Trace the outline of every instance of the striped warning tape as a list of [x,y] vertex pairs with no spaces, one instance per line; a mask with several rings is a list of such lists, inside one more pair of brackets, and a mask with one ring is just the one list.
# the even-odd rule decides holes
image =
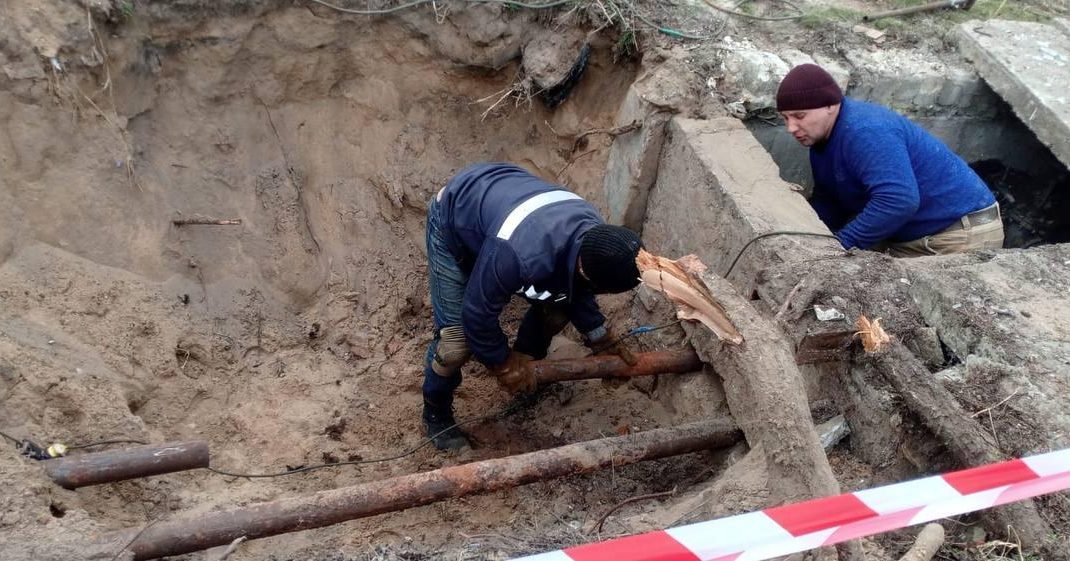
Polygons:
[[569,548],[516,559],[526,561],[759,561],[927,522],[941,518],[980,510],[1070,488],[1070,448],[1017,460],[1002,462],[931,477],[829,497],[643,534]]

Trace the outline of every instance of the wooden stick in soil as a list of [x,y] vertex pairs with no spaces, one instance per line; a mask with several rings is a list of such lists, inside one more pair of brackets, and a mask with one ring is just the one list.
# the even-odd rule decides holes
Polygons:
[[[226,544],[243,535],[251,539],[327,526],[350,520],[421,506],[447,499],[492,492],[541,481],[654,459],[731,446],[743,438],[738,429],[729,420],[713,420],[586,442],[509,457],[480,461],[295,497],[224,510],[201,513],[158,523],[133,540],[129,548],[137,561],[187,553]],[[115,541],[116,536],[104,536],[104,542]],[[122,533],[133,535],[133,529]]]

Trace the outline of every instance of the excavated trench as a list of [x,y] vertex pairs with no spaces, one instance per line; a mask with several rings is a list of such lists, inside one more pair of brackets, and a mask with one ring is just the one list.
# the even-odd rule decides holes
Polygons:
[[[109,439],[164,441],[203,439],[210,443],[213,467],[245,474],[277,473],[304,466],[390,457],[422,444],[419,426],[421,364],[431,328],[423,237],[425,202],[456,171],[474,161],[511,161],[567,185],[604,209],[602,182],[612,136],[583,132],[610,127],[637,69],[632,61],[616,60],[612,42],[594,43],[584,76],[555,110],[517,85],[522,51],[535,38],[552,32],[529,14],[505,14],[497,7],[474,7],[441,24],[428,12],[370,20],[300,7],[244,7],[178,12],[151,5],[133,18],[108,21],[98,14],[90,31],[77,24],[39,79],[9,80],[0,89],[0,114],[5,126],[0,249],[0,357],[5,399],[0,424],[20,437],[77,444]],[[558,385],[511,416],[471,424],[476,449],[448,456],[425,447],[398,460],[267,479],[234,478],[198,471],[66,491],[47,485],[33,465],[8,458],[0,469],[7,487],[29,490],[4,497],[4,525],[55,547],[63,530],[96,531],[141,526],[176,515],[202,512],[694,420],[636,388],[581,382]],[[426,555],[445,550],[470,559],[509,555],[589,540],[594,517],[626,496],[664,491],[702,471],[709,458],[695,454],[680,461],[654,462],[247,544],[233,559],[314,558],[327,555]],[[456,404],[462,420],[502,409],[510,400],[473,366]],[[587,351],[568,333],[555,341],[551,357],[579,357]],[[609,314],[628,327],[627,295],[602,302]],[[514,330],[522,307],[507,311],[506,330]],[[175,225],[188,219],[233,223]]]
[[[421,366],[431,327],[423,238],[426,201],[461,167],[480,160],[513,161],[573,189],[618,221],[636,220],[652,248],[672,257],[695,251],[717,272],[761,229],[815,224],[805,202],[751,196],[750,186],[781,187],[770,159],[734,119],[670,119],[668,107],[695,118],[722,115],[723,109],[685,102],[694,91],[677,61],[654,58],[653,69],[620,58],[613,40],[581,33],[573,44],[542,14],[475,5],[448,15],[416,11],[371,20],[287,3],[148,3],[140,13],[86,12],[55,0],[52,26],[29,7],[12,18],[48,35],[36,53],[18,52],[19,41],[0,41],[8,64],[0,91],[0,234],[0,426],[19,437],[76,444],[112,439],[209,441],[214,468],[248,475],[278,473],[318,464],[396,459],[267,478],[225,476],[201,470],[67,491],[48,483],[34,463],[4,455],[0,464],[0,505],[0,527],[31,547],[3,546],[4,559],[80,558],[82,537],[448,466],[728,415],[729,401],[752,390],[729,372],[661,376],[620,385],[591,381],[556,384],[508,416],[481,419],[468,426],[476,448],[450,455],[424,447],[419,425]],[[903,419],[890,393],[864,367],[804,366],[803,375],[773,388],[791,399],[757,395],[732,405],[751,442],[764,442],[770,461],[740,445],[726,452],[693,454],[436,504],[242,545],[229,559],[497,559],[769,506],[785,488],[814,473],[853,487],[945,468],[942,445],[910,414]],[[831,273],[820,266],[837,247],[780,239],[757,245],[729,278],[755,302],[748,314],[783,300],[799,275]],[[534,42],[577,45],[591,40],[586,70],[570,91],[552,90],[552,110],[532,85]],[[807,472],[777,450],[776,437],[843,412],[852,424],[852,446],[833,449]],[[667,323],[674,313],[657,295],[645,290],[600,300],[612,321],[626,328]],[[505,409],[509,398],[472,365],[457,400],[459,418],[476,418]],[[638,351],[688,348],[697,335],[674,325],[634,339]],[[596,523],[624,498],[680,494],[663,508],[619,512]],[[907,289],[897,282],[890,291],[858,293],[897,314]],[[587,351],[568,330],[551,347],[551,358],[582,357]],[[640,133],[613,144],[623,116],[645,112]],[[523,309],[518,303],[505,313],[506,332],[514,331]],[[903,549],[887,541],[869,545],[873,558],[886,558],[879,548]],[[767,340],[791,358],[783,332]],[[830,491],[804,482],[800,498]],[[618,171],[633,184],[603,183]],[[186,220],[226,223],[175,225]],[[1007,182],[1014,174],[992,167]]]

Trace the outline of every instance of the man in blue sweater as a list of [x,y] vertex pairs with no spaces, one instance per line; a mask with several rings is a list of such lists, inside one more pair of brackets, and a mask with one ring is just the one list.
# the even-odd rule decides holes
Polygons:
[[881,249],[900,257],[954,253],[977,249],[997,249],[1003,246],[1003,228],[999,209],[990,190],[971,168],[942,142],[901,115],[880,106],[847,98],[828,72],[815,64],[803,64],[792,69],[781,82],[776,96],[777,108],[784,118],[789,132],[804,146],[808,146],[815,187],[810,202],[822,221],[834,232],[844,248]]
[[[510,164],[486,163],[469,166],[456,175],[429,203],[426,236],[435,336],[427,351],[424,375],[422,420],[429,436],[439,449],[457,449],[469,444],[463,432],[456,428],[452,408],[454,392],[461,382],[461,368],[473,354],[510,393],[534,391],[537,382],[527,363],[546,356],[551,339],[571,321],[591,347],[601,353],[616,354],[632,365],[636,358],[606,326],[594,294],[626,292],[639,284],[639,273],[635,259],[642,245],[638,235],[624,228],[605,224],[595,208],[577,195],[557,185],[547,183],[522,168]],[[521,324],[511,350],[499,322],[499,315],[515,293],[532,303]]]

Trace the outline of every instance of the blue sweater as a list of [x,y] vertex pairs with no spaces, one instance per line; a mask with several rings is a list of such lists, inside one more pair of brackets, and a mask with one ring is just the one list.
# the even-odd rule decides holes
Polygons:
[[588,333],[603,325],[605,320],[587,284],[574,283],[581,236],[603,221],[595,208],[577,195],[560,186],[545,182],[524,169],[510,164],[486,163],[472,165],[457,174],[439,194],[439,219],[452,253],[470,274],[463,301],[462,323],[470,348],[477,359],[488,366],[505,362],[509,351],[506,338],[500,326],[499,315],[514,293],[535,301],[555,302],[563,306],[570,320],[581,333]]
[[966,163],[939,140],[903,116],[881,106],[845,98],[827,142],[811,148],[810,157],[815,184],[811,203],[821,219],[836,235],[845,248],[856,247],[866,249],[883,240],[897,242],[913,240],[940,232],[966,214],[992,205],[995,201],[988,188]]

